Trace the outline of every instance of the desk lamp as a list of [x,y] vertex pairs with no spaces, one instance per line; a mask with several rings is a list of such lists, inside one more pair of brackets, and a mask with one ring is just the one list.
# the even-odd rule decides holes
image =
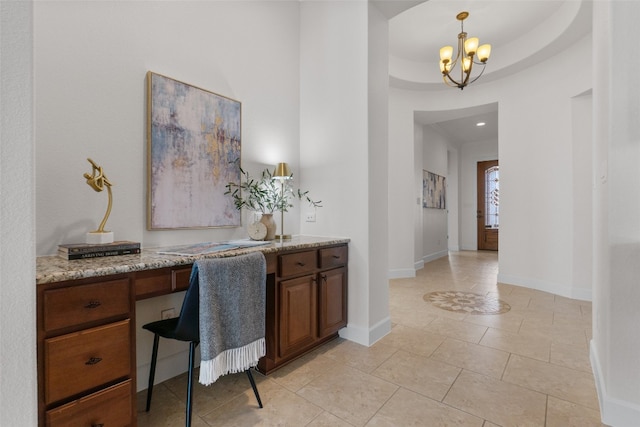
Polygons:
[[275,236],[277,238],[281,240],[291,240],[291,235],[284,234],[284,213],[287,209],[287,198],[285,194],[285,180],[293,178],[287,163],[282,162],[277,165],[272,176],[274,180],[275,179],[279,180],[281,184],[281,201],[280,205],[281,217],[281,223],[280,234]]

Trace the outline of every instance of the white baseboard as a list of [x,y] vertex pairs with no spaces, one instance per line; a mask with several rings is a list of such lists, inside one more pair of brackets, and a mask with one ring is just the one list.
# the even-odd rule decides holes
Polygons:
[[625,401],[608,396],[598,354],[593,340],[590,341],[590,359],[599,401],[601,417],[601,422],[609,426],[618,427],[638,427],[640,418],[640,405],[630,402]]
[[389,279],[411,278],[416,277],[416,270],[414,269],[396,269],[392,270],[389,270],[388,275],[388,279]]
[[425,262],[426,263],[427,263],[443,257],[448,256],[449,251],[448,250],[445,250],[437,252],[427,255],[422,258],[423,262],[423,267]]
[[525,287],[551,293],[573,299],[576,299],[586,301],[592,301],[592,293],[590,289],[578,289],[568,286],[536,279],[501,274],[499,273],[497,277],[498,282],[513,285]]
[[389,316],[367,329],[353,325],[349,325],[339,331],[340,338],[341,337],[365,346],[370,346],[389,333],[391,329],[391,320]]
[[424,267],[426,263],[449,255],[449,250],[444,250],[423,257],[422,259],[414,263],[414,269],[397,269],[389,270],[388,275],[388,279],[412,278],[416,277],[416,272]]

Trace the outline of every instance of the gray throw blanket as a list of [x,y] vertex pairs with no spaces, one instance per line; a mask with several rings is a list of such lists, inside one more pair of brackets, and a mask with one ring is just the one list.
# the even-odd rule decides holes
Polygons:
[[265,341],[266,260],[262,252],[253,252],[245,255],[198,260],[195,264],[199,278],[199,302],[201,360],[199,382],[205,385],[210,385],[223,375],[244,371],[257,365],[259,358],[266,354]]

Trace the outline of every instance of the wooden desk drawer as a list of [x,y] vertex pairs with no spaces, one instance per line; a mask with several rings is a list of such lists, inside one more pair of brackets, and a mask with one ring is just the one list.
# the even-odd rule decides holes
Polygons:
[[185,290],[189,287],[189,281],[192,268],[192,265],[181,266],[156,270],[142,271],[135,273],[134,282],[136,300],[140,300],[160,295],[165,295],[173,292],[177,292]]
[[130,313],[130,283],[128,278],[123,279],[100,282],[90,284],[45,290],[44,295],[44,327],[46,331],[50,331],[66,327],[74,326],[119,315],[126,315]]
[[335,267],[346,265],[347,261],[347,246],[337,246],[339,247],[325,248],[319,250],[320,266],[321,269],[325,269]]
[[172,276],[170,267],[161,269],[136,272],[133,280],[135,292],[136,300],[139,300],[152,297],[158,295],[164,295],[172,292]]
[[45,398],[46,404],[50,404],[115,380],[129,376],[131,371],[130,320],[121,321],[44,340],[45,363],[44,376]]
[[315,271],[317,267],[317,251],[313,250],[314,251],[296,252],[298,253],[287,254],[279,256],[279,267],[280,277],[285,277],[303,274],[307,274]]
[[190,284],[189,282],[192,270],[192,266],[188,266],[190,267],[172,269],[172,275],[171,279],[172,287],[172,291],[175,292],[187,290]]
[[92,394],[62,406],[46,412],[46,425],[50,427],[68,427],[109,426],[130,426],[132,419],[132,379]]

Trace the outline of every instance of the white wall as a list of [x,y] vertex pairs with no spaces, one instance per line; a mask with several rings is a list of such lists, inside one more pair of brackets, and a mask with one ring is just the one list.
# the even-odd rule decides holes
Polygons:
[[[174,231],[146,231],[146,198],[145,73],[150,70],[238,100],[242,103],[242,163],[256,173],[281,161],[290,162],[296,179],[299,174],[298,5],[294,2],[131,2],[54,1],[35,3],[35,41],[37,168],[37,255],[54,254],[59,243],[83,241],[85,232],[95,228],[102,217],[106,206],[106,194],[92,192],[81,175],[90,170],[87,156],[102,165],[113,184],[114,202],[107,228],[115,232],[116,239],[140,240],[146,247],[247,236],[244,228]],[[289,233],[299,233],[298,214],[286,223]]]
[[616,426],[636,426],[640,417],[640,343],[638,336],[640,293],[638,282],[640,275],[640,151],[640,134],[637,121],[640,116],[640,88],[635,71],[640,65],[640,59],[636,56],[628,57],[627,67],[619,67],[612,61],[632,49],[632,36],[640,16],[640,3],[629,1],[594,2],[594,89],[593,94],[594,116],[594,200],[593,207],[594,271],[593,338],[591,344],[591,359],[597,386],[603,423]]
[[460,172],[459,149],[450,146],[448,150],[447,161],[448,165],[447,184],[447,205],[448,217],[447,221],[448,225],[448,251],[460,251],[460,192],[461,188],[460,183]]
[[592,294],[592,269],[587,267],[593,265],[593,257],[592,253],[593,243],[592,232],[593,216],[592,211],[593,195],[593,170],[592,145],[593,137],[592,126],[585,125],[593,122],[592,113],[593,105],[591,91],[573,99],[571,107],[572,111],[572,168],[573,174],[572,179],[573,183],[572,198],[573,209],[572,234],[573,245],[572,250],[572,281],[576,297],[583,299],[590,299]]
[[389,309],[388,255],[389,244],[388,239],[388,153],[389,149],[388,134],[388,83],[389,79],[388,70],[388,19],[368,1],[368,8],[368,158],[368,208],[369,258],[368,262],[369,274],[370,306],[369,325],[369,344],[373,343],[391,331],[391,323]]
[[[298,2],[134,2],[52,1],[34,3],[36,169],[36,238],[38,255],[54,254],[59,243],[84,240],[84,233],[96,228],[106,209],[106,194],[93,192],[85,183],[82,174],[90,171],[88,156],[103,166],[113,185],[113,209],[106,227],[115,232],[116,239],[138,240],[145,247],[246,237],[245,228],[169,231],[146,231],[146,198],[145,73],[150,70],[238,100],[242,103],[242,164],[254,173],[282,161],[289,162],[298,184],[301,173],[299,166],[299,8]],[[137,303],[137,329],[138,389],[146,388],[152,336],[139,328],[143,323],[159,319],[161,309],[181,307],[182,293]],[[187,369],[183,343],[162,343],[156,381],[161,381]],[[300,231],[299,214],[296,209],[284,219],[287,232],[296,234]],[[308,187],[314,197],[323,198],[323,188]],[[350,236],[347,229],[341,235]]]
[[33,112],[33,49],[32,20],[33,4],[29,1],[15,2],[0,2],[0,101],[0,330],[0,426],[37,426],[36,329],[35,290],[35,230],[34,169]]
[[[415,202],[413,193],[403,191],[413,179],[412,171],[405,172],[412,163],[413,128],[411,122],[414,111],[444,111],[499,102],[499,157],[501,165],[501,218],[499,262],[500,270],[499,281],[527,286],[569,296],[574,296],[571,261],[572,241],[570,230],[573,217],[571,198],[572,186],[572,118],[571,99],[591,88],[591,69],[583,60],[591,56],[591,37],[586,37],[559,55],[516,75],[494,82],[485,83],[480,80],[464,91],[444,90],[415,92],[397,89],[390,90],[390,142],[394,148],[389,154],[390,169],[399,172],[390,175],[390,206],[411,206]],[[390,271],[409,270],[413,267],[413,220],[407,217],[407,209],[390,209]],[[475,220],[475,208],[471,210],[469,198],[461,194],[460,218],[461,228],[461,245],[463,249],[474,243],[469,237],[470,223]],[[461,189],[468,187],[461,165]],[[581,73],[574,73],[576,62],[585,65]]]
[[[389,177],[388,190],[389,246],[388,255],[389,277],[413,277],[415,273],[415,239],[416,233],[415,219],[417,215],[416,198],[418,197],[415,184],[417,180],[414,167],[415,157],[415,128],[413,119],[415,109],[412,104],[414,93],[402,91],[392,88],[389,92],[389,127],[388,138],[389,142],[388,161]],[[404,96],[412,98],[407,101]],[[407,208],[415,205],[414,209]]]
[[[448,217],[447,212],[449,205],[445,209],[423,208],[421,202],[420,209],[420,214],[422,218],[422,230],[416,240],[422,241],[422,252],[415,253],[418,261],[427,262],[448,255]],[[418,142],[424,147],[420,166],[416,171],[418,178],[417,186],[418,192],[422,197],[423,171],[425,170],[446,178],[447,188],[449,183],[448,170],[448,150],[449,144],[446,138],[438,132],[431,126],[423,126],[423,132],[422,139]],[[447,193],[447,204],[450,204],[452,195]]]
[[[380,57],[373,57],[369,49],[371,39],[382,41],[381,51],[386,59],[386,23],[379,13],[370,10],[366,1],[300,2],[300,77],[300,157],[303,185],[312,189],[323,202],[323,208],[317,211],[317,223],[302,223],[301,230],[304,234],[315,234],[347,236],[351,239],[349,250],[349,312],[348,327],[340,334],[362,344],[372,344],[389,329],[387,284],[386,277],[386,197],[374,194],[377,185],[386,193],[386,167],[379,168],[386,152],[386,105],[379,106],[386,101],[386,83],[381,89],[379,71],[369,71],[369,66],[380,67]],[[381,121],[376,126],[371,118]]]
[[[414,241],[414,268],[417,270],[424,267],[424,260],[422,259],[424,252],[424,240],[422,237],[424,227],[423,206],[422,208],[423,198],[422,181],[425,146],[424,139],[424,126],[414,122],[414,162],[413,166],[414,176],[414,180],[413,184],[415,193],[416,202],[413,208],[414,210]],[[400,271],[397,277],[413,277],[416,273],[410,272],[406,276]],[[391,275],[389,277],[396,277]]]

